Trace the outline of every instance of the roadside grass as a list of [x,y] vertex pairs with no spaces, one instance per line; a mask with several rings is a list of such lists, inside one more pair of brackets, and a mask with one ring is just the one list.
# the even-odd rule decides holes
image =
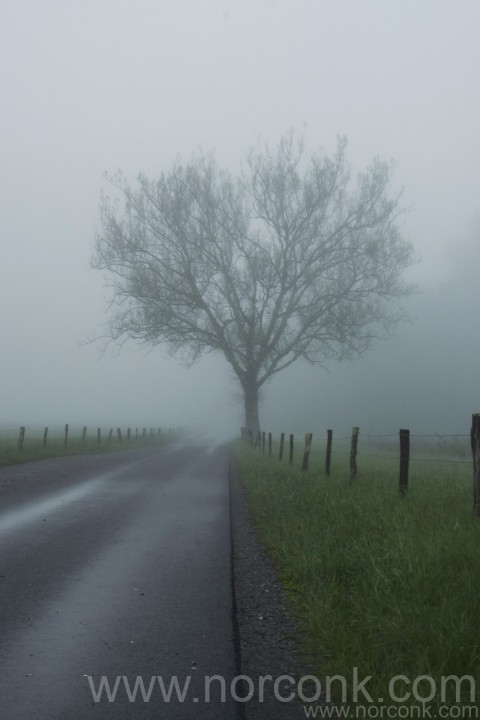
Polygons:
[[[396,686],[397,695],[411,694],[404,705],[419,705],[412,691],[413,680],[422,674],[433,677],[438,691],[428,704],[435,708],[455,705],[455,683],[448,681],[444,699],[441,695],[442,675],[472,676],[479,685],[480,671],[480,522],[471,516],[471,468],[469,464],[423,458],[411,462],[408,498],[400,498],[398,490],[398,463],[391,456],[373,457],[359,455],[359,474],[351,482],[348,469],[348,450],[333,458],[331,477],[324,476],[322,453],[312,453],[310,467],[307,473],[259,453],[239,441],[235,445],[236,460],[252,512],[262,538],[276,564],[295,611],[305,629],[302,650],[320,678],[339,674],[346,678],[350,702],[353,667],[358,668],[358,677],[372,676],[366,688],[376,702],[380,697],[389,705],[389,679],[401,674],[409,678],[411,685],[400,680]],[[425,698],[431,694],[432,682],[425,680],[416,685],[416,695]],[[461,702],[471,705],[469,681],[462,682]],[[332,683],[332,697],[339,702],[341,685],[339,681]],[[358,702],[366,702],[360,691]]]
[[59,456],[68,456],[119,452],[139,448],[162,445],[170,442],[178,436],[173,433],[157,435],[133,436],[127,441],[125,436],[120,443],[114,434],[109,442],[107,434],[98,444],[96,437],[86,437],[85,442],[80,437],[76,437],[72,434],[68,439],[69,443],[65,444],[63,435],[59,433],[49,435],[46,447],[43,446],[43,432],[32,437],[27,435],[23,450],[18,449],[18,437],[0,437],[0,466],[4,466]]

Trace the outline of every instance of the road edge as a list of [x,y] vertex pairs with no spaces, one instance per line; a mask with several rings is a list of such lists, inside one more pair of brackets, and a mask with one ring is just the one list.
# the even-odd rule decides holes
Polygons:
[[[273,697],[272,683],[265,685],[265,702],[258,701],[258,676],[272,676],[273,680],[283,675],[292,676],[296,682],[302,674],[308,673],[299,655],[300,627],[288,605],[287,599],[276,570],[255,528],[244,489],[239,476],[232,450],[229,452],[229,477],[231,505],[232,575],[234,617],[234,630],[237,646],[236,650],[240,673],[253,680],[255,688],[254,698],[243,704],[244,720],[286,720],[304,717],[303,703],[297,698],[288,702],[280,702]],[[282,694],[286,699],[291,691],[289,684],[279,686]]]

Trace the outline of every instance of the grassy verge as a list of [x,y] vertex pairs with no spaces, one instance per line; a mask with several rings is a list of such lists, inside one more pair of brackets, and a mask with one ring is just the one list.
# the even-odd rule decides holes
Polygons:
[[[320,678],[337,674],[352,679],[352,669],[357,666],[360,679],[371,674],[367,689],[374,699],[389,698],[388,682],[396,675],[406,675],[412,684],[419,675],[431,675],[437,686],[437,694],[428,704],[435,708],[455,704],[454,683],[447,683],[444,700],[440,692],[443,675],[471,675],[480,685],[480,522],[471,517],[471,467],[467,464],[430,461],[411,463],[409,496],[402,500],[398,492],[398,464],[390,458],[362,458],[358,477],[351,483],[347,471],[347,456],[335,460],[331,477],[323,476],[319,456],[315,457],[307,474],[263,455],[238,442],[235,448],[239,469],[260,534],[276,563],[295,610],[305,629],[303,651],[312,661]],[[419,705],[410,685],[398,683],[397,695],[411,694],[405,705]],[[430,680],[416,685],[416,695],[428,698],[432,687]],[[462,702],[470,704],[469,682],[465,681]]]
[[112,452],[118,452],[138,448],[161,445],[172,441],[176,436],[172,434],[156,435],[150,436],[149,434],[144,437],[131,437],[128,442],[125,436],[121,444],[115,435],[109,442],[108,437],[103,437],[102,442],[98,443],[96,437],[86,438],[84,443],[80,437],[69,437],[67,445],[65,445],[64,439],[61,435],[49,437],[45,448],[43,442],[43,437],[30,437],[26,440],[23,450],[18,450],[18,439],[10,438],[0,439],[0,466],[11,465],[30,461],[59,456],[66,456]]

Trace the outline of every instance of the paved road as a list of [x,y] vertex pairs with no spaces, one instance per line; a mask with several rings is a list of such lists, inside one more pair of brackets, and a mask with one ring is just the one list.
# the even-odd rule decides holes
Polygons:
[[[78,470],[66,482],[57,478],[3,495],[0,501],[0,720],[113,719],[240,718],[240,708],[230,699],[221,704],[220,680],[212,681],[211,703],[204,702],[205,676],[223,675],[227,688],[237,672],[231,590],[231,552],[226,448],[179,444],[129,455],[126,463],[93,471]],[[163,699],[160,677],[167,692],[175,675],[181,691],[189,681],[185,702]],[[130,702],[127,690],[133,691],[137,676],[142,677],[147,694],[152,681],[150,701],[145,703],[138,688],[135,702]],[[93,697],[105,677],[112,691],[118,685],[114,702],[107,701],[105,684],[99,703]]]

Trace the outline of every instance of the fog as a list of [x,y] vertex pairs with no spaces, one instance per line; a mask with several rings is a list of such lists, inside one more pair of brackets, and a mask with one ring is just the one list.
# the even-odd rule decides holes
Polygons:
[[337,133],[348,135],[347,158],[358,172],[376,155],[396,162],[395,188],[404,188],[402,227],[421,259],[408,275],[420,289],[406,304],[414,322],[398,326],[394,335],[354,362],[330,363],[328,370],[299,363],[278,375],[266,388],[260,416],[266,431],[319,432],[330,426],[342,432],[354,424],[371,432],[394,432],[401,426],[416,432],[467,432],[471,413],[480,409],[480,392],[477,275],[480,262],[480,42],[480,4],[475,0],[334,1],[320,0],[135,0],[2,0],[0,11],[1,99],[0,214],[0,293],[2,313],[0,393],[0,426],[70,423],[74,425],[193,426],[222,435],[235,434],[244,418],[233,374],[221,356],[209,355],[188,370],[160,347],[148,352],[129,341],[119,350],[100,353],[98,344],[82,345],[84,339],[100,333],[109,313],[103,273],[89,269],[95,234],[100,230],[98,207],[104,172],[122,171],[132,182],[140,170],[153,177],[168,168],[177,155],[186,159],[199,148],[214,149],[219,162],[235,171],[244,152],[260,138],[274,144],[289,128],[306,129],[307,148],[334,151]]

